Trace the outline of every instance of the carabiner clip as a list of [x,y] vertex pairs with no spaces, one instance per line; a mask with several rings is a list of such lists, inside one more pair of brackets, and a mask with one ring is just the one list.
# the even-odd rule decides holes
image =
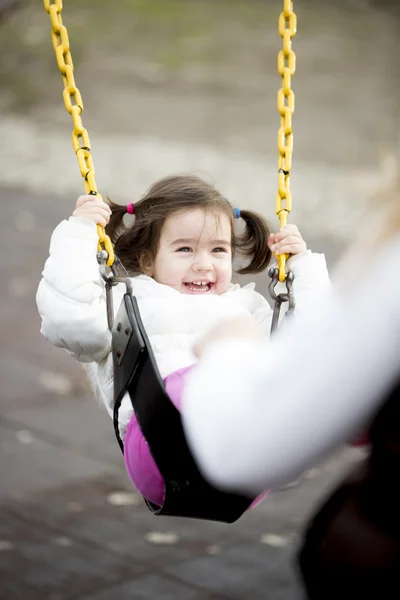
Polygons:
[[[107,266],[108,254],[106,250],[102,250],[97,253],[97,260],[99,264],[100,272],[101,276],[105,283],[107,315],[108,326],[111,331],[114,320],[114,305],[113,300],[112,287],[121,283],[125,284],[126,288],[126,294],[132,295],[133,291],[132,282],[120,260],[115,255],[113,264],[109,267],[110,271],[107,271]],[[122,270],[124,273],[122,276],[118,270]]]
[[271,336],[276,332],[278,326],[280,313],[283,302],[288,302],[288,309],[285,314],[285,318],[292,316],[295,308],[295,300],[293,290],[294,273],[290,271],[286,274],[285,281],[287,292],[278,294],[275,293],[275,288],[279,281],[279,269],[275,267],[271,267],[268,273],[271,278],[271,281],[269,285],[269,293],[274,303],[274,307],[271,328]]

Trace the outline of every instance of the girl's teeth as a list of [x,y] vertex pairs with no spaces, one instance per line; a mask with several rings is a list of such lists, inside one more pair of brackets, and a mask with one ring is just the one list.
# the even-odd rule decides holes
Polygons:
[[[210,287],[210,284],[206,282],[193,282],[190,284],[186,284],[187,288],[191,291],[196,292],[204,292],[202,293],[209,291]],[[193,286],[197,286],[198,287],[193,287]]]

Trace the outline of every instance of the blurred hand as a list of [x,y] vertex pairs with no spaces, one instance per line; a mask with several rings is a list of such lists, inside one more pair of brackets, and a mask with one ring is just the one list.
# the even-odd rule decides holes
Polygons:
[[111,214],[111,209],[104,201],[92,195],[82,195],[77,200],[75,209],[72,216],[87,219],[104,227],[108,224]]
[[254,319],[249,315],[230,320],[220,324],[214,328],[195,345],[194,352],[197,358],[200,358],[206,349],[211,345],[219,341],[230,339],[241,339],[259,341],[265,339],[265,338],[261,331],[254,321]]

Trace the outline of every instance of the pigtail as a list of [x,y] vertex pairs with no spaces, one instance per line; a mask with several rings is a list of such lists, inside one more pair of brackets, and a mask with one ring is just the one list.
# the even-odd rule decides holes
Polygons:
[[135,220],[133,224],[126,224],[125,221],[126,216],[129,212],[127,205],[116,204],[107,197],[107,202],[110,207],[112,212],[110,220],[105,229],[106,233],[110,238],[114,246],[115,252],[127,272],[130,276],[139,275],[142,271],[139,258],[143,248],[136,243],[137,231],[136,223],[137,219],[136,203],[135,206]]
[[126,206],[125,206],[112,202],[110,198],[107,198],[107,203],[111,209],[112,212],[109,223],[107,224],[105,229],[106,233],[110,238],[113,244],[115,245],[117,241],[127,230],[127,228],[124,223],[124,217],[127,213]]
[[271,259],[271,252],[268,246],[268,239],[270,234],[270,230],[266,220],[260,215],[251,211],[241,210],[239,215],[245,224],[245,231],[240,235],[236,236],[236,241],[235,246],[238,253],[250,262],[244,267],[236,272],[239,274],[260,273],[266,269]]

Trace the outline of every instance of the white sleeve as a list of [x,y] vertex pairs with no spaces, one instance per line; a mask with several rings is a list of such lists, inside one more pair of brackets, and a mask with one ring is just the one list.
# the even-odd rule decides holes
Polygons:
[[[325,293],[330,289],[331,284],[324,254],[314,253],[309,250],[304,255],[295,255],[289,258],[287,262],[287,269],[293,272],[294,276],[293,287],[293,291],[295,299],[295,318],[304,313],[314,309],[314,306],[321,302]],[[277,294],[281,291],[286,292],[286,288],[285,284],[279,283],[275,290]],[[288,306],[286,302],[283,306],[285,312]]]
[[400,239],[392,247],[388,247],[366,277],[344,295],[332,290],[314,312],[294,321],[270,342],[254,343],[242,340],[219,342],[210,347],[191,374],[183,396],[182,413],[185,430],[195,456],[206,477],[222,488],[248,491],[257,495],[262,489],[274,488],[294,479],[304,470],[339,444],[348,440],[366,424],[378,406],[383,396],[399,375],[398,343],[400,335],[400,280],[392,274],[397,272],[400,255]]
[[106,311],[105,288],[100,274],[96,256],[98,240],[96,224],[86,219],[72,217],[67,221],[61,222],[54,231],[51,240],[49,257],[46,262],[36,297],[38,309],[42,320],[41,333],[56,346],[67,349],[78,360],[85,362],[99,361],[107,357],[111,347],[111,334],[108,328]]
[[307,291],[307,293],[315,291],[318,294],[331,288],[331,284],[326,262],[325,255],[320,253],[315,253],[309,250],[304,255],[295,255],[289,258],[287,262],[287,268],[293,271],[295,277],[294,284],[294,290],[299,298],[299,303],[301,304],[300,296]]

